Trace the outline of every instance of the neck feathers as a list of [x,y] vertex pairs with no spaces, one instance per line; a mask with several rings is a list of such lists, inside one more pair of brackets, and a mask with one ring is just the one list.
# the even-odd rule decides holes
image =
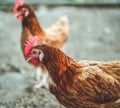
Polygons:
[[30,12],[28,16],[29,17],[24,18],[22,22],[23,30],[25,26],[27,28],[28,28],[32,35],[34,36],[35,35],[39,35],[37,36],[41,35],[44,35],[44,31],[43,30],[39,24],[39,21],[37,19],[37,17],[36,17],[34,12]]
[[[69,83],[67,82],[71,82],[73,81],[69,81],[67,80],[71,80],[75,73],[74,68],[75,68],[75,61],[69,57],[64,54],[64,53],[57,49],[52,50],[51,48],[49,52],[49,50],[45,51],[48,52],[48,56],[47,54],[48,57],[44,62],[45,65],[48,70],[49,73],[53,81],[56,85],[58,85],[62,82],[61,81],[65,82]],[[50,54],[50,51],[54,51],[52,52]],[[74,65],[72,65],[73,63]],[[54,55],[51,55],[52,54]]]

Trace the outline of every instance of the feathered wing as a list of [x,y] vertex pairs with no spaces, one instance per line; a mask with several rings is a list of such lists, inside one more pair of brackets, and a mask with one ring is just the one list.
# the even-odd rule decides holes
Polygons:
[[82,95],[86,94],[88,95],[88,99],[93,100],[93,102],[100,104],[103,104],[116,101],[118,99],[120,99],[120,61],[103,62],[87,61],[81,61],[83,62],[78,62],[80,66],[82,66],[81,70],[81,74],[79,76],[78,74],[78,79],[79,85],[76,85],[80,91]]
[[119,81],[120,84],[120,60],[115,60],[117,61],[112,61],[103,63],[101,66],[98,67],[107,73],[112,76]]
[[[61,82],[61,83],[63,82],[64,84],[57,85],[57,86],[53,84],[50,84],[50,89],[51,93],[53,93],[61,104],[70,108],[76,108],[80,107],[85,108],[118,108],[120,107],[120,103],[116,104],[115,101],[118,101],[116,100],[120,99],[120,83],[117,78],[112,75],[110,71],[109,73],[110,69],[114,74],[120,75],[118,74],[120,73],[119,68],[120,70],[119,61],[105,62],[87,61],[86,61],[82,60],[84,61],[78,61],[77,63],[73,62],[70,63],[72,64],[68,66],[63,78]],[[72,78],[69,73],[72,73],[69,71],[72,71],[74,75],[74,77]],[[69,78],[71,82],[71,83],[69,82],[68,84]],[[106,68],[106,72],[104,68],[106,67]],[[116,67],[118,69],[116,72]],[[107,68],[106,65],[108,66]],[[115,68],[113,68],[114,66]]]
[[111,61],[107,62],[101,62],[103,61],[100,62],[96,61],[82,60],[81,61],[77,61],[77,62],[80,66],[84,66],[90,68],[88,67],[95,66],[97,70],[97,68],[100,70],[110,75],[119,81],[120,81],[120,60]]

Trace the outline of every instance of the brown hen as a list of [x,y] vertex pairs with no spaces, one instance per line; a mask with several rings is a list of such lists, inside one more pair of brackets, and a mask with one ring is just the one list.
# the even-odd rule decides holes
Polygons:
[[[24,3],[24,0],[17,0],[17,1],[14,8],[14,12],[17,18],[22,21],[22,29],[21,42],[21,46],[23,54],[26,60],[26,58],[25,49],[25,45],[28,40],[29,42],[29,40],[37,35],[39,39],[37,42],[37,44],[41,44],[45,43],[50,44],[59,48],[62,49],[64,45],[67,40],[68,36],[68,22],[67,17],[63,17],[58,21],[50,27],[46,28],[47,29],[42,28],[36,16],[33,8],[29,5]],[[38,79],[43,75],[40,75],[44,73],[41,73],[37,72],[36,78]],[[42,79],[45,80],[40,82],[46,83],[47,76],[45,72],[44,75],[45,73],[45,77]],[[45,85],[41,83],[41,84],[36,85],[36,88],[38,88],[42,86],[43,85]],[[47,70],[43,67],[45,66],[41,66],[43,71],[45,71]],[[36,66],[38,65],[31,62],[30,63],[32,64]]]
[[50,92],[56,97],[59,102],[67,108],[120,108],[120,103],[116,103],[117,100],[120,99],[120,60],[106,62],[88,61],[83,61],[85,60],[80,61],[76,61],[69,57],[60,50],[57,48],[50,45],[44,44],[43,45],[39,45],[35,47],[33,47],[29,54],[28,58],[30,58],[29,60],[37,59],[39,61],[39,65],[44,64],[49,72],[50,75],[53,82],[52,81],[49,85]]

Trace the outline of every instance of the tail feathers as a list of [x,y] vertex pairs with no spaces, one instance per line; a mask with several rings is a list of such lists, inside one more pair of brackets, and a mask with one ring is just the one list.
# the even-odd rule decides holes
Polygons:
[[68,20],[67,16],[64,16],[60,17],[60,18],[58,22],[59,23],[61,23],[61,25],[66,25],[67,24],[68,26]]
[[62,42],[65,43],[67,41],[68,37],[69,30],[68,19],[66,16],[61,16],[63,17],[60,17],[58,21],[51,26],[53,27],[49,28],[55,33],[57,33],[58,36],[61,37]]
[[62,18],[61,16],[59,20],[58,20],[56,25],[58,26],[59,30],[60,31],[61,31],[64,36],[64,39],[63,39],[65,43],[67,41],[69,32],[69,22],[67,16],[62,16]]
[[57,25],[61,25],[59,26],[64,27],[67,29],[68,29],[68,20],[67,16],[64,16],[60,17],[61,18],[57,21]]
[[68,20],[67,16],[64,16],[60,17],[58,21],[54,24],[54,28],[56,26],[58,28],[62,30],[63,30],[64,33],[68,36],[69,27]]

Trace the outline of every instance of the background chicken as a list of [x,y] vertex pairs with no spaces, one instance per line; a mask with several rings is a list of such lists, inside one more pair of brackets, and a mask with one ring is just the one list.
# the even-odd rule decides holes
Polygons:
[[116,61],[105,62],[89,61],[75,61],[71,58],[66,55],[60,50],[59,49],[49,45],[45,44],[41,45],[39,45],[35,47],[33,47],[31,51],[29,51],[28,57],[29,61],[34,59],[38,60],[39,64],[44,64],[48,70],[53,82],[49,85],[50,92],[53,93],[59,102],[67,108],[116,108],[120,108],[120,103],[113,103],[116,101],[120,98],[120,60]]
[[[27,41],[33,37],[37,35],[39,39],[36,44],[37,44],[40,43],[38,44],[47,43],[53,45],[61,49],[63,48],[63,46],[67,40],[68,32],[68,21],[66,17],[65,16],[59,19],[61,20],[58,21],[50,27],[45,29],[42,28],[39,23],[35,14],[34,10],[30,5],[26,4],[24,4],[24,0],[18,0],[15,4],[14,10],[13,10],[14,12],[16,17],[20,20],[21,20],[22,24],[22,29],[21,42],[21,46],[24,57],[26,58],[26,54],[24,53],[26,41]],[[46,83],[47,75],[47,73],[41,73],[41,72],[37,67],[37,72],[36,77],[38,80],[41,76],[42,74],[42,79],[41,83],[35,86],[35,87],[39,88],[40,87]],[[42,67],[41,65],[42,69],[42,70],[46,71],[43,65]],[[36,66],[38,65],[32,64]]]

